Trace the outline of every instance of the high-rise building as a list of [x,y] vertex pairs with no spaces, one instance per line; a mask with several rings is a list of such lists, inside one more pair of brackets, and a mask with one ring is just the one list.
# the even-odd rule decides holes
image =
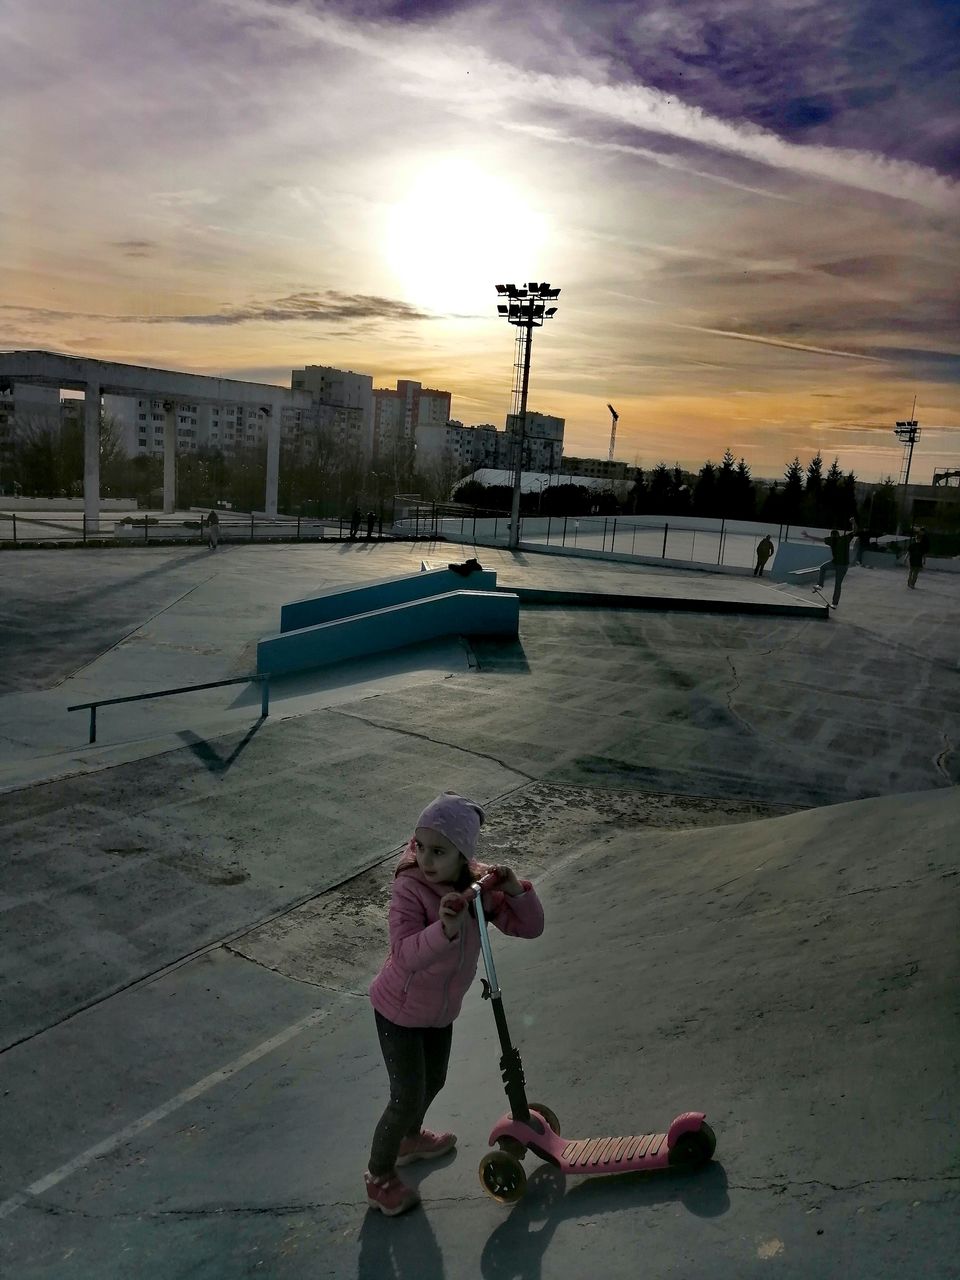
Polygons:
[[312,431],[320,430],[358,460],[368,461],[374,450],[374,398],[372,376],[323,366],[313,365],[291,371],[291,390],[305,392],[310,396],[312,409],[309,421],[304,420],[300,425],[300,441],[309,450]]
[[422,387],[419,382],[402,379],[397,382],[396,389],[378,388],[373,390],[373,454],[376,462],[385,467],[399,467],[412,460],[421,428],[444,428],[450,419],[451,392]]

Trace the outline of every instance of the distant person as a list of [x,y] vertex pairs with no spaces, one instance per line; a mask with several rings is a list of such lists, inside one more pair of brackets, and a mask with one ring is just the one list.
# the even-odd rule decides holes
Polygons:
[[[821,540],[832,549],[831,561],[822,563],[819,570],[818,589],[822,591],[827,573],[832,571],[834,578],[834,585],[832,603],[833,607],[837,607],[840,600],[843,581],[849,568],[849,556],[850,544],[857,535],[855,524],[851,520],[851,529],[841,534],[836,527],[832,529],[829,536]],[[819,541],[811,536],[804,531],[804,535],[808,540]]]
[[219,540],[219,519],[215,509],[211,509],[207,517],[206,522],[207,546],[213,552],[217,549]]
[[355,507],[351,515],[350,534],[350,539],[355,539],[358,535],[361,523],[361,515],[359,508]]
[[863,563],[863,555],[869,544],[870,534],[867,528],[858,526],[857,531],[857,543],[856,564],[861,567]]
[[757,560],[753,576],[763,576],[764,567],[774,552],[774,546],[769,535],[767,533],[758,545],[756,551]]
[[916,587],[918,577],[925,563],[927,541],[924,530],[914,529],[908,548],[907,555],[909,567],[907,585],[912,589]]
[[367,527],[366,536],[368,540],[372,538],[373,534],[374,525],[376,521],[376,515],[374,511],[369,510],[366,517]]

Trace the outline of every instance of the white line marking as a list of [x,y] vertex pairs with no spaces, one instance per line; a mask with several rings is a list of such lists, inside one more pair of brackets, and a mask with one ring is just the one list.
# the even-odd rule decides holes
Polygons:
[[0,1203],[0,1220],[9,1216],[32,1196],[39,1196],[95,1160],[109,1153],[143,1132],[181,1107],[237,1073],[324,1019],[330,1010],[317,1010],[241,1056],[226,1066],[210,1074],[108,1138],[91,1147],[49,1174],[32,1183],[22,1191]]

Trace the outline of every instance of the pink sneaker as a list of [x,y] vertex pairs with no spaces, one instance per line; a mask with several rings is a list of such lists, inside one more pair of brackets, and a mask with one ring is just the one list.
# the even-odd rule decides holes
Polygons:
[[422,1130],[417,1137],[403,1139],[396,1162],[397,1166],[405,1165],[417,1160],[440,1158],[455,1148],[458,1139],[453,1133],[447,1132],[439,1134],[429,1130]]
[[377,1179],[366,1170],[364,1177],[369,1207],[379,1209],[385,1216],[396,1216],[420,1204],[420,1197],[417,1191],[403,1183],[394,1173]]

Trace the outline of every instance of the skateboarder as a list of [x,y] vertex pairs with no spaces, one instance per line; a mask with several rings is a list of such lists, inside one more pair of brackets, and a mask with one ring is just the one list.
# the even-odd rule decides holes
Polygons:
[[[831,548],[832,556],[830,561],[824,563],[820,566],[817,590],[822,591],[827,573],[832,571],[834,576],[834,585],[832,603],[833,607],[837,607],[840,599],[843,581],[849,568],[849,551],[851,542],[857,535],[855,522],[851,520],[851,528],[842,534],[835,528],[831,529],[830,535],[822,541]],[[804,535],[808,540],[819,541],[811,536],[804,531]]]

